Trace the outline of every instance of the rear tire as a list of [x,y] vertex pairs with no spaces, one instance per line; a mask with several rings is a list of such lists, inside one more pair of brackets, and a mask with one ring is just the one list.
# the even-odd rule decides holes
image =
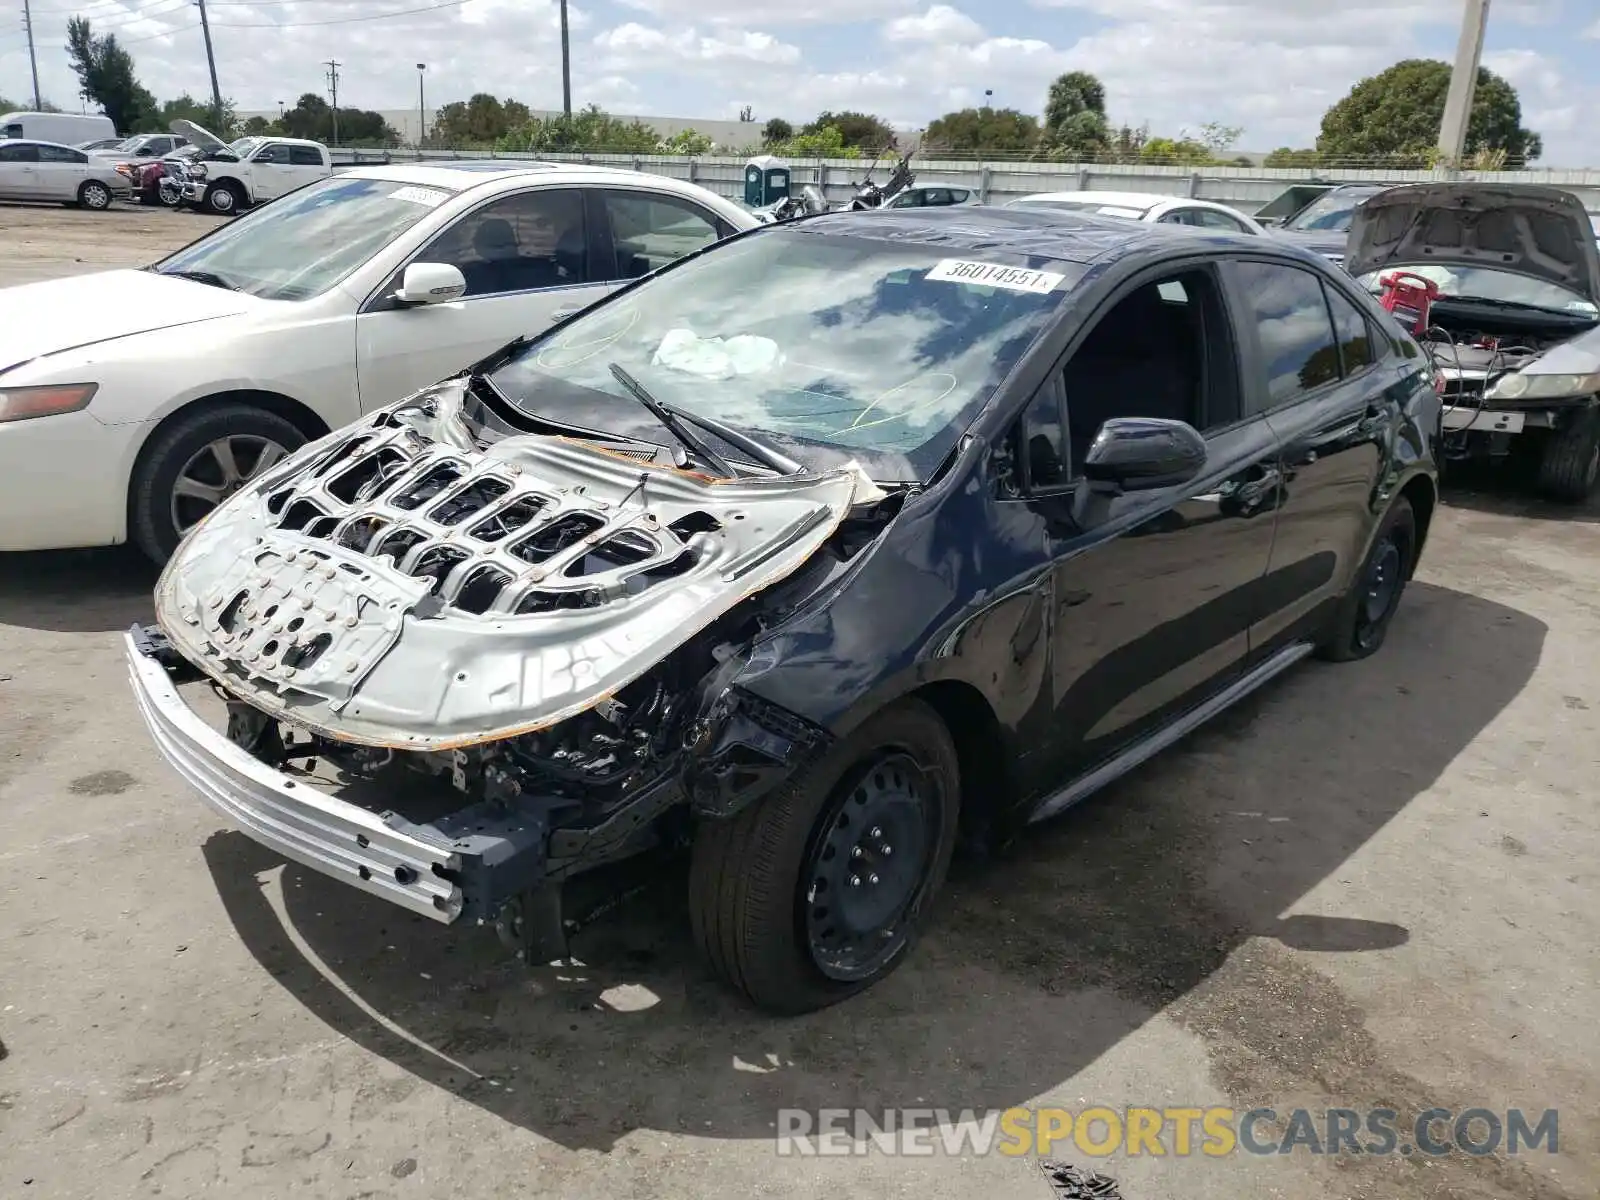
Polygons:
[[959,764],[948,730],[938,714],[922,701],[908,700],[881,712],[769,796],[729,820],[704,821],[696,833],[690,881],[690,914],[694,936],[713,971],[763,1009],[788,1016],[814,1011],[842,1001],[884,978],[904,961],[926,921],[947,871],[956,836],[960,798]]
[[[294,424],[272,413],[244,404],[231,403],[202,409],[179,417],[158,434],[139,459],[130,488],[129,520],[131,540],[158,565],[165,563],[188,530],[179,524],[203,519],[209,501],[179,492],[180,476],[189,481],[189,486],[216,487],[215,503],[221,503],[273,463],[302,446],[308,439]],[[234,463],[236,479],[220,468],[220,460],[206,461],[207,450],[219,444],[226,445]],[[259,456],[267,454],[265,465]]]
[[1577,414],[1567,425],[1552,432],[1546,440],[1538,471],[1538,489],[1550,498],[1566,503],[1582,503],[1590,497],[1600,476],[1600,415],[1593,406]]
[[1339,606],[1331,635],[1318,649],[1322,658],[1339,662],[1354,661],[1370,656],[1380,650],[1401,600],[1415,560],[1417,541],[1416,521],[1410,502],[1403,496],[1396,499],[1384,517],[1361,568]]
[[230,181],[221,181],[210,186],[204,195],[203,206],[210,213],[220,216],[234,216],[244,205],[244,198],[238,185]]
[[95,180],[90,180],[81,184],[77,194],[79,206],[90,211],[104,211],[110,207],[114,198],[112,192],[105,184]]

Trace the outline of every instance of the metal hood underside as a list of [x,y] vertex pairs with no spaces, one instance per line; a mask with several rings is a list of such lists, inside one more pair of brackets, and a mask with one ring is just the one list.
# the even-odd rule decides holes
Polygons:
[[350,743],[416,750],[439,750],[485,742],[553,725],[602,702],[744,599],[792,573],[828,539],[851,506],[861,478],[847,470],[824,474],[725,480],[654,466],[579,441],[519,434],[480,449],[460,417],[463,386],[452,381],[321,440],[215,511],[180,547],[156,587],[157,620],[178,651],[239,698],[280,719]]
[[1600,260],[1589,216],[1577,196],[1557,188],[1473,183],[1439,183],[1397,186],[1372,197],[1356,209],[1349,236],[1346,267],[1356,277],[1391,266],[1439,265],[1496,269],[1555,284],[1600,305]]
[[187,139],[190,143],[207,151],[227,148],[227,143],[208,130],[186,119],[175,119],[169,125],[170,131]]

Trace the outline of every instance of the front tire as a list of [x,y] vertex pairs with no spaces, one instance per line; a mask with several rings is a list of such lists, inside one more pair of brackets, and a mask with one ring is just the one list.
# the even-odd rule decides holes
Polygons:
[[104,184],[94,179],[82,183],[77,193],[79,206],[90,211],[103,211],[109,208],[113,201],[112,191]]
[[1538,468],[1538,489],[1550,498],[1566,503],[1582,503],[1590,497],[1600,476],[1600,415],[1593,406],[1575,415],[1569,423],[1547,436]]
[[911,699],[884,710],[772,794],[730,820],[706,821],[697,831],[691,868],[690,913],[695,937],[714,972],[766,1011],[791,1015],[814,1011],[844,1000],[884,978],[903,961],[919,935],[946,874],[956,838],[960,799],[959,763],[948,730],[934,709]]
[[291,422],[267,411],[242,404],[225,404],[179,417],[158,434],[137,465],[130,490],[130,535],[141,550],[158,565],[165,563],[185,535],[219,505],[308,440]]
[[1410,502],[1403,496],[1396,499],[1384,517],[1361,568],[1339,606],[1332,633],[1319,649],[1322,657],[1332,661],[1353,661],[1368,657],[1381,648],[1414,565],[1417,543],[1416,519]]

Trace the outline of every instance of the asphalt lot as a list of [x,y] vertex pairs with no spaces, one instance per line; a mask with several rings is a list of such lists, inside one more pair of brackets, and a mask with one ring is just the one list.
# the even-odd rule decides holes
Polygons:
[[[154,571],[120,550],[0,558],[0,1197],[632,1197],[878,1196],[1050,1200],[1053,1193],[1032,1158],[780,1158],[772,1142],[779,1107],[1221,1106],[1326,1109],[1559,1109],[1559,1152],[1490,1157],[1259,1155],[1089,1158],[1067,1143],[1054,1157],[1107,1172],[1128,1198],[1577,1199],[1600,1195],[1600,825],[1594,787],[1600,720],[1600,508],[1554,511],[1488,481],[1450,494],[1383,654],[1363,665],[1306,665],[996,862],[961,866],[914,961],[860,1001],[794,1022],[757,1016],[707,979],[687,940],[680,886],[669,880],[583,935],[580,967],[528,970],[510,962],[489,932],[451,933],[274,859],[212,817],[160,761],[133,710],[119,653],[119,631],[149,616]],[[90,213],[0,208],[0,284],[149,261],[205,229],[206,219],[145,209]]]

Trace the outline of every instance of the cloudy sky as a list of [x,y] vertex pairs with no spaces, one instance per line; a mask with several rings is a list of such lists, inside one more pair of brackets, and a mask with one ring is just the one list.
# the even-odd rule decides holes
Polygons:
[[[775,115],[802,122],[822,108],[859,108],[913,128],[950,109],[984,101],[1038,113],[1049,79],[1065,69],[1089,69],[1106,82],[1112,118],[1171,134],[1210,120],[1245,128],[1241,149],[1311,144],[1322,112],[1358,79],[1406,56],[1452,57],[1463,0],[949,0],[571,0],[574,101],[625,113],[732,119],[748,103],[760,121]],[[427,61],[429,106],[485,89],[544,109],[561,106],[557,0],[208,0],[223,93],[245,110],[264,110],[326,85],[321,59],[341,60],[341,104],[376,109],[404,108],[416,102],[416,62]],[[1494,0],[1485,61],[1520,88],[1526,124],[1545,135],[1546,165],[1600,165],[1600,74],[1600,6],[1593,0]],[[120,36],[135,56],[142,81],[160,96],[208,91],[203,45],[193,0],[33,0],[42,90],[50,101],[76,108],[75,85],[62,47],[66,20],[76,12]],[[19,0],[0,0],[0,95],[22,101],[31,91]]]

